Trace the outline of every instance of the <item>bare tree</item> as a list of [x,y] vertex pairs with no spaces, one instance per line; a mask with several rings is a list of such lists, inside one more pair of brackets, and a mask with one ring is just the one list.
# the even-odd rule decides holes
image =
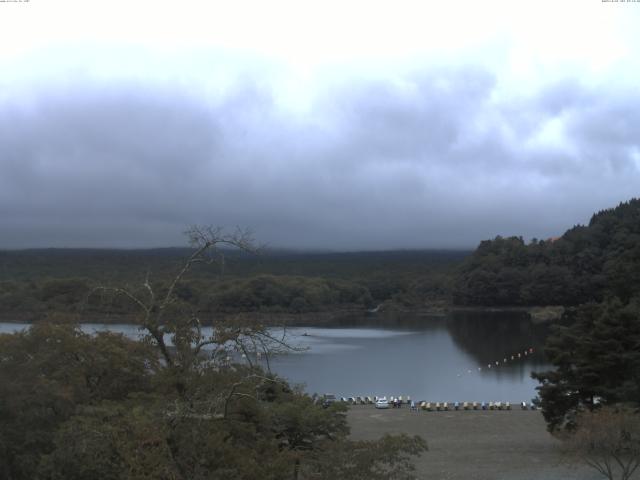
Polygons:
[[271,354],[292,349],[285,340],[286,330],[277,335],[258,322],[246,320],[240,316],[216,323],[210,334],[206,335],[197,311],[182,304],[176,294],[177,287],[196,265],[216,263],[223,266],[225,261],[224,251],[221,247],[231,248],[246,252],[255,253],[259,251],[249,230],[238,229],[228,234],[221,227],[202,226],[193,226],[185,232],[193,251],[181,266],[164,291],[156,292],[148,276],[139,288],[111,287],[98,287],[97,289],[126,297],[138,307],[140,328],[146,333],[144,340],[157,347],[166,367],[180,372],[218,362],[225,363],[234,355],[242,355],[249,365],[253,366],[253,359],[266,358]]
[[584,462],[610,480],[617,478],[628,480],[640,466],[640,414],[626,407],[608,406],[595,411],[583,412],[577,417],[577,427],[574,432],[566,434],[564,447],[569,455]]

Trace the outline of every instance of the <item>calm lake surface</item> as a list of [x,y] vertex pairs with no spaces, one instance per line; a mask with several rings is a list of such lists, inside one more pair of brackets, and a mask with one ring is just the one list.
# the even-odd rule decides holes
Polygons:
[[[274,357],[270,362],[271,369],[294,383],[303,384],[309,393],[333,393],[339,396],[409,395],[415,400],[444,401],[509,401],[513,403],[530,400],[536,396],[536,382],[530,378],[531,371],[550,368],[541,354],[547,327],[532,324],[524,315],[516,313],[478,313],[464,312],[441,317],[417,316],[377,316],[349,317],[321,327],[303,326],[286,328],[289,342],[307,350]],[[140,333],[135,325],[121,325],[83,324],[83,330],[90,332],[107,329],[123,333],[135,339]],[[20,324],[0,323],[0,332],[11,332],[26,327]]]

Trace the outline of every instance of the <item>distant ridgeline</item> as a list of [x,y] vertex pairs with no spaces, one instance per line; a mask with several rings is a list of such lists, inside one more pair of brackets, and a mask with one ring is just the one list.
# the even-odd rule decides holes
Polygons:
[[640,199],[633,199],[614,208],[601,211],[592,216],[588,226],[575,226],[559,238],[544,240],[533,239],[527,246],[521,237],[497,238],[482,242],[474,253],[464,261],[454,284],[452,297],[455,305],[505,306],[524,305],[577,305],[591,301],[601,301],[608,296],[616,296],[625,302],[640,291]]

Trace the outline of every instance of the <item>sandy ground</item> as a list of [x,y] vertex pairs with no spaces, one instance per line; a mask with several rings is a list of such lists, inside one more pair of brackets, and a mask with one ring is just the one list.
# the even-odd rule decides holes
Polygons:
[[604,478],[586,466],[568,464],[559,450],[559,442],[547,433],[540,411],[523,411],[518,408],[510,411],[483,411],[411,412],[409,408],[378,410],[371,405],[351,406],[348,416],[352,439],[375,439],[386,433],[406,433],[412,435],[419,434],[428,441],[429,450],[416,460],[418,477],[422,479],[491,480],[594,480]]

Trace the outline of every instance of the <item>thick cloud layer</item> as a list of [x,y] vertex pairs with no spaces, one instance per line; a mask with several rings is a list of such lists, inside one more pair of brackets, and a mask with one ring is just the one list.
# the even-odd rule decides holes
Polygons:
[[346,79],[320,91],[304,110],[287,109],[277,100],[282,92],[254,77],[233,83],[234,87],[208,94],[184,84],[88,80],[37,86],[26,95],[5,98],[0,103],[0,247],[67,246],[154,246],[183,244],[182,230],[195,223],[250,227],[262,243],[285,247],[343,249],[365,249],[434,247],[467,248],[498,234],[544,238],[557,235],[576,223],[587,222],[591,213],[637,195],[640,184],[640,92],[636,89],[604,89],[570,75],[509,96],[501,92],[499,75],[481,67],[428,68],[392,77]]

